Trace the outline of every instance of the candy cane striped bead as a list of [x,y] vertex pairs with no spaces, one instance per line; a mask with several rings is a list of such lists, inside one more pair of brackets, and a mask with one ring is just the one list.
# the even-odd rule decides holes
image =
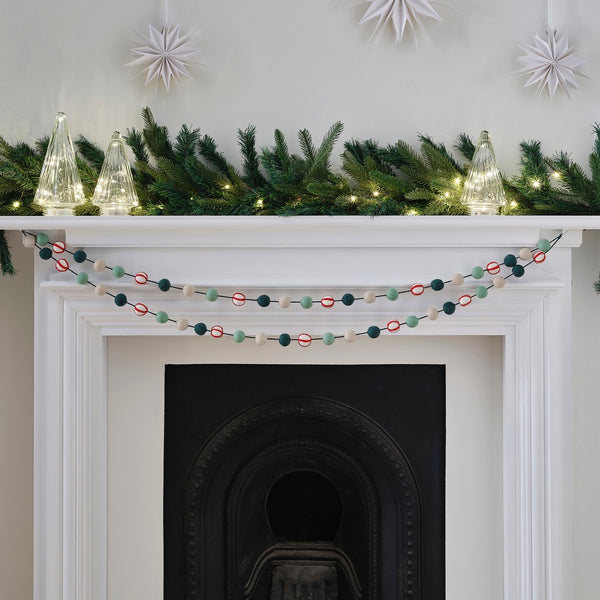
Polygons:
[[387,323],[387,330],[392,333],[393,333],[397,332],[400,328],[400,324],[398,320],[392,320]]
[[60,254],[64,252],[66,248],[66,244],[62,241],[57,241],[52,244],[52,249],[55,254]]
[[539,264],[545,261],[546,255],[543,251],[537,251],[533,253],[533,259],[535,263]]
[[410,289],[410,290],[413,295],[418,296],[424,293],[424,286],[421,284],[413,284]]
[[459,302],[460,306],[464,306],[463,307],[468,305],[471,303],[472,299],[470,295],[464,295],[459,298]]
[[220,325],[216,325],[211,328],[211,336],[216,339],[221,338],[223,335],[223,329]]
[[325,308],[330,308],[334,306],[335,301],[333,297],[331,296],[325,296],[321,298],[321,305]]
[[148,274],[145,272],[139,271],[141,272],[136,273],[135,278],[135,282],[140,285],[144,285],[147,283],[148,279]]
[[236,306],[243,306],[246,302],[246,297],[243,293],[239,292],[235,292],[232,297],[232,303]]
[[304,347],[309,347],[312,341],[312,337],[309,334],[305,333],[301,333],[298,337],[298,342],[299,346]]
[[487,272],[491,274],[492,275],[496,275],[501,272],[500,271],[500,266],[496,261],[492,261],[487,264],[486,268]]
[[134,307],[134,313],[138,316],[143,316],[147,314],[148,310],[147,306],[145,304],[141,303],[136,303]]
[[69,268],[69,264],[67,260],[63,258],[60,258],[62,259],[57,260],[55,266],[56,270],[60,272],[64,272],[68,270]]

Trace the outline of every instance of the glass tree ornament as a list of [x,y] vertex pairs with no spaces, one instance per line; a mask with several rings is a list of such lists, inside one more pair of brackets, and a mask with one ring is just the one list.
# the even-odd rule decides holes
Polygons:
[[73,215],[75,207],[84,203],[85,199],[83,188],[77,166],[75,152],[68,128],[66,117],[64,113],[60,112],[57,115],[46,153],[34,199],[34,204],[42,208],[44,215]]
[[125,153],[124,141],[119,132],[115,131],[112,135],[99,176],[92,200],[93,204],[99,206],[102,215],[128,215],[131,209],[139,205],[138,199],[135,189],[130,166]]
[[495,215],[506,203],[505,193],[490,137],[488,131],[483,130],[477,143],[470,169],[464,185],[461,202],[467,206],[471,215]]

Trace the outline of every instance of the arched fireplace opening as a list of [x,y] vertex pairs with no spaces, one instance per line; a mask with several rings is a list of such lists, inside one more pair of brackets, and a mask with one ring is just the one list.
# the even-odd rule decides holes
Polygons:
[[[413,386],[423,385],[429,397],[416,404],[398,392],[396,384],[406,367],[377,365],[364,367],[231,365],[193,366],[167,366],[167,391],[172,380],[173,392],[167,392],[165,431],[165,599],[290,600],[312,596],[335,600],[396,600],[444,598],[444,402],[443,367],[427,366]],[[210,391],[198,397],[193,380],[204,383],[213,379],[232,382],[233,392],[212,403]],[[237,388],[251,376],[264,383],[258,404]],[[317,385],[325,395],[286,396],[286,390],[314,391]],[[342,383],[350,373],[356,378],[352,383]],[[207,378],[206,369],[221,371]]]

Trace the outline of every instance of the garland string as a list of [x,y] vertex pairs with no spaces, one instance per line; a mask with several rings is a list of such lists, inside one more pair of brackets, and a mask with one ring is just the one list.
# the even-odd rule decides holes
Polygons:
[[[419,296],[428,288],[440,292],[449,282],[459,286],[468,278],[481,279],[486,271],[496,276],[491,284],[478,286],[474,294],[463,294],[456,302],[446,301],[441,308],[430,308],[426,314],[419,316],[411,315],[401,322],[395,318],[382,327],[373,325],[365,331],[355,332],[349,329],[342,335],[335,335],[329,332],[313,337],[303,332],[294,338],[285,332],[276,337],[263,334],[247,335],[241,330],[226,333],[220,325],[214,325],[210,329],[202,322],[192,325],[185,319],[172,319],[163,311],[150,311],[145,304],[130,302],[124,293],[113,293],[106,289],[106,284],[92,282],[85,271],[75,271],[65,258],[56,258],[55,254],[69,253],[76,263],[92,263],[97,271],[109,269],[117,279],[126,275],[141,284],[152,283],[164,292],[174,289],[185,291],[187,286],[173,286],[168,279],[150,280],[145,272],[128,273],[120,266],[108,266],[101,260],[90,260],[84,250],[70,251],[61,240],[50,244],[47,234],[23,231],[25,245],[38,248],[40,257],[44,260],[53,259],[58,272],[69,272],[76,276],[78,283],[93,286],[98,294],[112,297],[117,306],[131,306],[139,316],[152,315],[160,323],[172,322],[181,330],[193,329],[198,335],[203,335],[209,331],[212,337],[217,338],[224,336],[232,337],[237,343],[249,339],[255,339],[260,345],[268,340],[277,341],[284,347],[295,341],[305,348],[317,339],[330,346],[337,338],[352,341],[358,336],[378,337],[383,330],[395,334],[401,326],[416,327],[420,321],[426,318],[435,320],[440,313],[451,315],[455,313],[456,307],[469,305],[474,298],[485,299],[489,290],[495,287],[504,287],[505,279],[522,277],[529,266],[543,262],[547,254],[561,239],[562,233],[551,240],[540,239],[535,249],[522,248],[518,255],[526,264],[519,264],[517,255],[507,254],[502,262],[490,261],[485,270],[481,267],[474,267],[470,275],[457,274],[448,280],[435,279],[429,285],[417,284],[403,290],[392,288],[385,294],[376,295],[369,291],[357,299],[370,302],[379,297],[386,297],[390,300],[395,300],[402,294],[410,293],[414,296]],[[221,298],[231,299],[237,306],[243,305],[247,300],[244,294],[237,292],[232,296],[220,294],[215,290],[196,290],[192,288],[192,294],[201,294],[211,301]],[[339,301],[330,296],[323,296],[321,305],[328,308],[339,302],[350,306],[356,298],[350,294],[346,294]],[[284,308],[293,303],[299,304],[305,308],[312,306],[312,299],[305,295],[300,301],[287,298]],[[264,294],[250,300],[264,307],[270,305],[260,300],[269,297]],[[499,275],[501,267],[511,268],[511,272],[503,277]],[[352,296],[352,302],[343,301],[348,295]]]

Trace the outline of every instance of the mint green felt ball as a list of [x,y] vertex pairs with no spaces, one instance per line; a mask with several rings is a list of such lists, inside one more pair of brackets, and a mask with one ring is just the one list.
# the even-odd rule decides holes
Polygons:
[[211,302],[217,301],[218,297],[218,292],[215,288],[211,288],[206,291],[206,299]]
[[125,272],[124,268],[121,266],[117,265],[112,268],[112,275],[116,278],[121,278],[124,276]]
[[330,332],[327,332],[323,334],[323,336],[322,340],[324,344],[329,346],[333,344],[335,340],[335,338],[334,334]]
[[236,330],[233,335],[233,340],[238,343],[242,343],[245,339],[245,333],[241,330]]
[[167,313],[163,311],[158,311],[155,318],[157,322],[163,324],[167,322],[169,318]]
[[551,246],[550,242],[547,239],[543,238],[538,241],[537,247],[543,252],[547,252],[550,250]]
[[311,308],[313,303],[312,298],[309,296],[303,296],[300,301],[300,306],[301,304],[302,308],[307,309]]
[[482,299],[487,297],[488,293],[488,289],[484,286],[478,286],[476,289],[476,295],[477,297]]
[[79,274],[78,272],[76,279],[78,284],[84,285],[88,283],[88,278],[89,280],[88,274],[85,272],[80,272]]
[[36,241],[39,246],[43,246],[47,244],[49,240],[48,235],[45,233],[41,232],[36,235]]
[[406,325],[411,328],[415,328],[419,324],[419,320],[417,316],[412,315],[406,318]]
[[393,301],[397,300],[399,296],[398,290],[394,288],[389,288],[386,293],[386,298],[387,296],[388,300]]
[[484,270],[481,266],[477,266],[472,269],[471,275],[472,275],[474,279],[480,279],[484,276]]

